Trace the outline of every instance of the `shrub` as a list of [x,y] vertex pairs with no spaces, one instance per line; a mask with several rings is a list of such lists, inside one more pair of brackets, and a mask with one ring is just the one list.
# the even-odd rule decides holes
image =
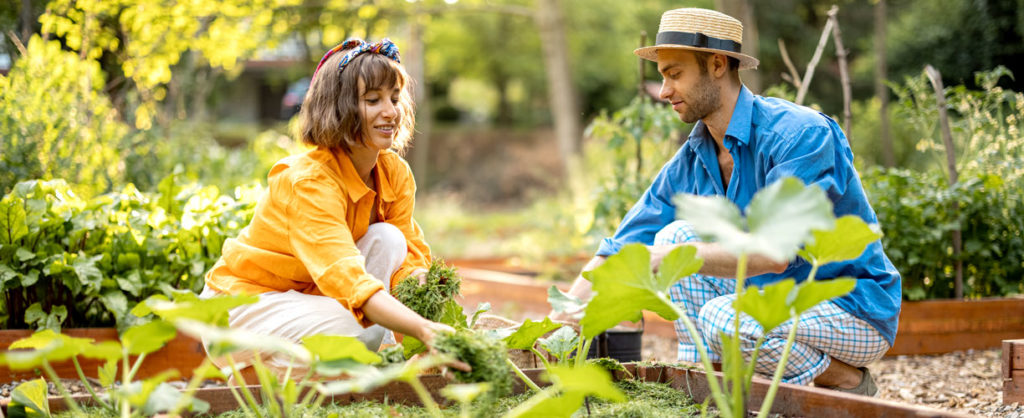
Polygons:
[[[201,277],[219,257],[223,241],[245,226],[252,215],[258,190],[239,188],[234,196],[221,195],[216,187],[179,184],[181,174],[175,174],[161,181],[158,194],[141,193],[130,184],[121,191],[86,200],[77,196],[63,180],[21,182],[0,201],[0,310],[4,328],[71,326],[126,326],[127,313],[135,304],[156,293],[170,294],[173,289],[202,290]],[[66,319],[58,317],[62,310],[66,312]]]
[[79,193],[86,195],[108,191],[116,184],[121,184],[125,166],[118,152],[128,144],[131,131],[122,121],[103,91],[104,78],[97,61],[82,60],[75,54],[61,50],[60,42],[44,41],[35,35],[29,41],[26,54],[16,62],[7,77],[0,76],[0,191],[6,195],[19,180],[38,178],[64,178]]

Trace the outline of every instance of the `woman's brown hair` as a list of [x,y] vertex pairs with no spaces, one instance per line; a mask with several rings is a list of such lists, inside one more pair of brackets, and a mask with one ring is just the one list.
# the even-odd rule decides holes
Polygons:
[[298,130],[300,139],[305,143],[316,146],[343,150],[347,153],[362,141],[364,129],[359,106],[359,80],[363,80],[366,91],[397,86],[400,90],[399,100],[397,105],[398,123],[391,148],[400,154],[404,153],[411,139],[414,125],[414,105],[409,91],[411,80],[401,65],[393,60],[377,53],[367,52],[355,56],[342,71],[338,71],[338,63],[348,50],[343,50],[330,56],[313,78],[300,110]]

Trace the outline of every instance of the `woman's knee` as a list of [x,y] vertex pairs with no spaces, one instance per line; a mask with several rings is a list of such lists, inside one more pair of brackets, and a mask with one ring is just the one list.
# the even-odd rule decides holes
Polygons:
[[701,333],[703,338],[716,353],[721,351],[723,331],[727,336],[733,334],[732,322],[735,311],[732,305],[733,297],[727,295],[714,298],[707,302],[699,309],[696,326]]
[[655,245],[675,244],[689,242],[699,242],[699,238],[693,230],[692,226],[687,221],[677,220],[670,223],[656,233],[654,240]]
[[360,240],[360,244],[365,240],[371,241],[370,245],[372,245],[376,251],[387,251],[385,252],[400,255],[403,259],[407,250],[407,245],[405,237],[401,230],[392,224],[385,222],[380,222],[369,225],[365,236]]

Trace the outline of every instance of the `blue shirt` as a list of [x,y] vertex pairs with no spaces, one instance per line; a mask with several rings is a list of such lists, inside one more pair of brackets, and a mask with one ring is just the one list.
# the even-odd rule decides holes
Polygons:
[[[676,208],[671,199],[678,194],[723,195],[740,207],[745,209],[756,191],[784,177],[795,176],[805,183],[819,185],[833,203],[836,217],[854,213],[870,224],[878,223],[877,217],[868,201],[853,163],[853,155],[847,139],[836,122],[826,115],[781,99],[756,96],[742,86],[723,142],[734,162],[728,188],[723,186],[714,141],[703,122],[696,123],[687,141],[670,161],[666,163],[642,197],[626,215],[613,236],[601,242],[597,256],[615,255],[626,243],[652,244],[656,233],[676,218]],[[868,246],[863,254],[855,260],[827,264],[819,268],[817,278],[824,279],[848,276],[857,278],[857,285],[852,292],[833,301],[844,310],[874,326],[892,345],[896,334],[901,298],[901,280],[899,274],[883,251],[879,240]],[[746,283],[753,285],[763,285],[791,277],[803,282],[810,272],[811,264],[798,256],[783,273],[752,276]]]

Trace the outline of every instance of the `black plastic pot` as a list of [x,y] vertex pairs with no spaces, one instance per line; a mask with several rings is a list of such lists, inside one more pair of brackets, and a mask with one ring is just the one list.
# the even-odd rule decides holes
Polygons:
[[642,361],[642,344],[643,326],[641,322],[641,328],[636,330],[622,330],[612,329],[600,334],[593,339],[587,357],[590,358],[611,358],[623,362]]

